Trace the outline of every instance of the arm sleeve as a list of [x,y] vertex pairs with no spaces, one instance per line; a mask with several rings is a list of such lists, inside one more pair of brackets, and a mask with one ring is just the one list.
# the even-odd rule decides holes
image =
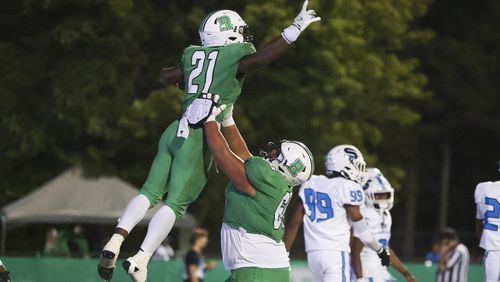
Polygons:
[[476,219],[482,220],[484,217],[483,213],[481,212],[480,207],[479,205],[476,205]]
[[484,217],[484,215],[482,213],[480,208],[483,203],[484,196],[483,198],[482,193],[481,184],[478,184],[477,186],[474,194],[476,206],[476,218],[479,219],[483,219]]
[[238,44],[238,54],[240,58],[242,58],[248,55],[252,54],[256,52],[256,50],[253,44],[251,43],[246,42]]
[[456,264],[459,263],[462,257],[462,254],[456,249],[454,250],[453,250],[448,259],[446,265],[447,268],[451,268],[452,267]]
[[364,245],[368,247],[377,252],[382,248],[382,247],[370,231],[364,219],[352,223],[354,224],[353,225],[353,234],[362,241]]

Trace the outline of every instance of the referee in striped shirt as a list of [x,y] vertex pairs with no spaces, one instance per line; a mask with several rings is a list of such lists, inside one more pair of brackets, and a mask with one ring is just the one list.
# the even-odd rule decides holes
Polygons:
[[440,243],[440,250],[441,256],[439,266],[436,275],[436,282],[467,282],[468,269],[470,260],[469,252],[467,248],[464,244],[460,243],[459,238],[455,230],[451,228],[446,228],[440,232],[438,239]]

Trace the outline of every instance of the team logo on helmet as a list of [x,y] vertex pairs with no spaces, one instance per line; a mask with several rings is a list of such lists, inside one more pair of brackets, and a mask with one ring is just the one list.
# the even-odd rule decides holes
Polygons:
[[296,159],[291,165],[287,166],[287,168],[290,173],[293,177],[297,176],[297,174],[303,171],[305,167],[305,166],[301,160],[300,159]]
[[219,29],[222,33],[222,31],[232,30],[234,26],[233,25],[229,16],[225,15],[224,15],[217,18],[216,21],[219,25]]
[[356,151],[351,148],[345,148],[344,151],[348,157],[349,160],[352,161],[357,159],[358,157],[357,153],[356,152]]

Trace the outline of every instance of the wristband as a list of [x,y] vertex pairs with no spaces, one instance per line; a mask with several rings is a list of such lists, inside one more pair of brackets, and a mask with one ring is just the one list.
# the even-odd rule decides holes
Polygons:
[[291,44],[297,40],[301,32],[299,28],[297,26],[293,25],[290,26],[284,29],[281,35],[285,41],[289,44]]

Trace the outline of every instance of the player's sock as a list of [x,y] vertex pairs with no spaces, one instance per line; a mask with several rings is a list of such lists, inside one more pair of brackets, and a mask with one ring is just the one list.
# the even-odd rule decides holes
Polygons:
[[130,201],[125,210],[123,214],[119,220],[117,227],[125,230],[129,232],[134,228],[136,224],[140,222],[145,215],[148,210],[150,206],[150,202],[146,196],[140,194],[135,197]]
[[141,246],[141,250],[147,253],[153,253],[158,248],[161,243],[167,236],[171,230],[175,222],[176,217],[174,211],[169,207],[165,205],[157,211],[151,220],[149,224],[147,234]]
[[112,236],[108,242],[104,247],[103,250],[107,250],[113,252],[114,254],[118,254],[122,243],[123,243],[124,239],[125,238],[121,235],[116,233],[112,235]]

